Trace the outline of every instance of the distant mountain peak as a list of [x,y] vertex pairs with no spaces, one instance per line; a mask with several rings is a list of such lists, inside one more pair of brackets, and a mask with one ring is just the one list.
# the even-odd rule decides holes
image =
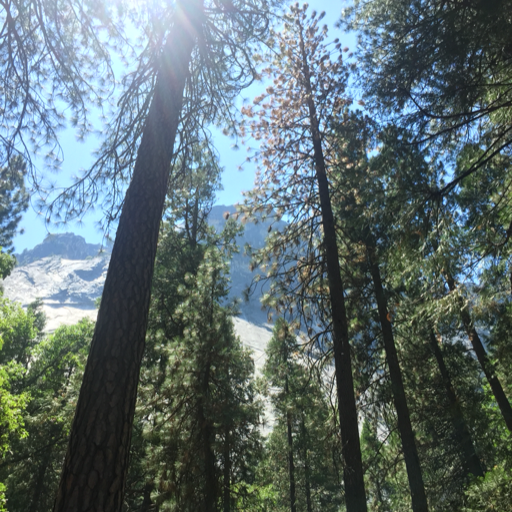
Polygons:
[[25,249],[21,254],[16,255],[18,265],[26,265],[45,257],[54,256],[72,260],[82,260],[87,258],[96,256],[103,250],[108,253],[112,252],[110,248],[99,244],[88,244],[82,236],[71,233],[58,233],[56,234],[48,234],[41,244],[36,245],[33,249],[29,250]]

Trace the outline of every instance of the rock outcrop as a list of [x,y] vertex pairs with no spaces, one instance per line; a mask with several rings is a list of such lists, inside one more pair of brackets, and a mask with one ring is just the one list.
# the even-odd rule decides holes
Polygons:
[[[48,235],[43,243],[17,256],[18,264],[11,274],[3,283],[5,296],[26,306],[37,299],[41,300],[43,309],[47,317],[47,330],[52,331],[62,324],[72,324],[84,317],[95,319],[97,314],[96,301],[101,295],[110,257],[110,248],[88,243],[80,236],[69,233]],[[271,336],[271,328],[267,323],[267,314],[260,308],[259,295],[254,294],[248,302],[240,301],[240,316],[234,319],[235,329],[244,344],[253,349],[256,367],[261,369],[264,359],[264,351],[267,343]],[[231,263],[231,280],[230,299],[240,298],[244,290],[250,283],[253,275],[249,269],[249,257],[243,254],[243,247],[247,242],[256,247],[261,247],[268,230],[268,223],[247,223],[244,235],[238,240],[242,251],[234,257]],[[228,211],[232,214],[236,211],[233,206],[215,206],[209,216],[209,222],[219,231],[225,223],[224,213]]]

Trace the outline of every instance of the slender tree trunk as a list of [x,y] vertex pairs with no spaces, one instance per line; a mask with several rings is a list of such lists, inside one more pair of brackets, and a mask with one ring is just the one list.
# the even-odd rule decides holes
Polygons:
[[224,446],[224,473],[223,484],[224,488],[223,490],[224,512],[230,512],[231,508],[231,467],[230,444],[230,437],[229,426],[226,430]]
[[408,409],[401,371],[388,309],[381,278],[380,271],[374,247],[366,245],[369,263],[378,309],[387,361],[390,375],[393,396],[398,422],[411,494],[413,512],[428,512],[428,506],[421,469]]
[[[199,408],[199,423],[201,427],[201,440],[203,447],[203,453],[205,480],[203,512],[215,512],[217,509],[217,484],[215,472],[215,456],[213,452],[214,431],[211,419],[207,417],[206,412],[209,396],[211,365],[211,353],[213,340],[208,340],[207,357],[201,384],[201,394]],[[212,326],[212,318],[209,325]]]
[[202,424],[201,433],[203,448],[204,469],[205,475],[204,501],[202,510],[205,512],[215,512],[217,509],[217,488],[215,474],[215,457],[212,449],[213,441],[213,429],[210,420],[204,415],[204,406],[201,404],[199,414],[199,420]]
[[302,443],[304,447],[304,461],[305,483],[306,505],[307,512],[312,512],[311,491],[310,469],[308,453],[308,449],[309,441],[307,438],[307,432],[305,422],[304,415],[302,415],[301,430],[302,428]]
[[476,453],[470,432],[464,419],[461,407],[457,397],[447,368],[440,348],[433,331],[430,331],[429,339],[431,348],[437,362],[442,378],[448,400],[450,404],[450,413],[457,438],[461,448],[461,462],[466,471],[476,476],[484,476],[484,472],[479,459]]
[[146,483],[144,487],[143,494],[143,501],[140,510],[142,512],[147,512],[152,509],[153,502],[152,501],[151,497],[151,493],[154,489],[154,484],[152,483]]
[[144,348],[156,247],[168,181],[171,157],[183,99],[183,93],[191,56],[203,15],[202,0],[188,0],[178,3],[174,25],[163,53],[154,94],[138,152],[131,183],[126,195],[105,284],[100,308],[71,432],[70,440],[54,508],[55,512],[90,511],[112,512],[121,510],[123,500],[140,366]]
[[44,487],[44,480],[46,472],[51,460],[51,451],[48,451],[39,466],[37,473],[37,477],[35,482],[33,486],[33,491],[31,503],[29,508],[29,512],[37,512],[40,508],[40,503],[41,497]]
[[292,422],[291,412],[287,411],[286,415],[287,421],[287,432],[288,454],[289,477],[290,497],[290,508],[291,512],[296,512],[296,495],[295,472],[293,449]]
[[[474,351],[481,367],[488,381],[506,424],[509,431],[512,432],[512,408],[509,401],[497,376],[494,368],[488,357],[482,342],[474,326],[467,306],[464,302],[462,297],[459,296],[458,299],[461,319]],[[446,279],[450,292],[456,291],[456,284],[454,279],[449,273],[445,273]]]
[[303,73],[313,145],[316,176],[318,186],[323,230],[323,246],[326,260],[331,308],[333,334],[332,338],[335,368],[340,427],[344,468],[345,498],[347,512],[367,512],[367,508],[358,424],[358,418],[354,391],[347,317],[344,296],[344,289],[339,262],[335,227],[319,127],[311,84],[311,75],[305,50],[302,35],[300,34],[300,43],[303,60]]

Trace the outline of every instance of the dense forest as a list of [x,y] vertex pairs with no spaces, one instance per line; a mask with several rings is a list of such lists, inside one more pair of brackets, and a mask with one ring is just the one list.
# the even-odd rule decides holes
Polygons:
[[[322,23],[324,15],[302,5],[270,0],[191,0],[107,3],[101,0],[0,1],[0,244],[0,271],[4,279],[16,264],[11,243],[30,198],[45,207],[50,221],[70,220],[101,203],[105,228],[118,227],[96,324],[86,320],[48,334],[38,302],[27,308],[0,297],[0,511],[132,511],[279,512],[512,511],[512,85],[512,1],[506,0],[368,0],[327,7],[341,13],[335,34]],[[249,294],[263,289],[262,304],[274,326],[263,371],[256,376],[252,356],[235,335],[232,319],[238,304],[228,302],[230,258],[241,249],[250,254],[254,279]],[[222,164],[208,128],[215,124],[248,148],[248,163],[257,166],[255,185],[219,232],[206,222],[220,184]],[[68,122],[84,137],[92,130],[90,109],[100,109],[106,125],[95,163],[64,192],[44,188],[39,162],[60,166],[59,130]],[[246,222],[270,222],[265,248],[237,247],[236,239]],[[236,108],[239,93],[251,84],[260,91],[253,103]],[[359,43],[353,54],[342,42],[346,30],[356,31]]]

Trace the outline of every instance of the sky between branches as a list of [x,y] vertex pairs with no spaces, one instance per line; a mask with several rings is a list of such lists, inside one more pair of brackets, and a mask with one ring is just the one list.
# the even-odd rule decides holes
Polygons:
[[[255,172],[253,164],[244,164],[247,154],[245,147],[239,142],[237,150],[234,146],[236,141],[223,135],[219,129],[212,128],[214,143],[220,157],[220,164],[224,170],[222,177],[223,190],[218,192],[216,204],[229,205],[242,201],[243,197],[242,192],[252,188]],[[43,212],[37,212],[34,202],[24,215],[20,227],[25,231],[14,238],[15,253],[20,253],[25,249],[30,249],[42,242],[49,233],[72,232],[85,238],[88,243],[100,243],[104,242],[103,232],[96,227],[102,213],[99,209],[86,215],[81,224],[74,222],[65,226],[45,225]],[[59,173],[48,177],[59,187],[63,187],[71,183],[71,177],[93,162],[92,154],[99,145],[99,139],[92,134],[83,141],[77,141],[74,128],[67,128],[60,133],[60,142],[65,156]],[[355,50],[355,35],[344,33],[334,25],[339,20],[342,9],[348,4],[345,0],[309,0],[310,11],[314,10],[318,12],[327,11],[323,21],[329,26],[329,39],[339,38],[343,45]],[[263,85],[258,83],[243,91],[237,103],[239,109],[244,102],[252,102],[253,98],[261,93]],[[241,165],[244,170],[239,170]]]

